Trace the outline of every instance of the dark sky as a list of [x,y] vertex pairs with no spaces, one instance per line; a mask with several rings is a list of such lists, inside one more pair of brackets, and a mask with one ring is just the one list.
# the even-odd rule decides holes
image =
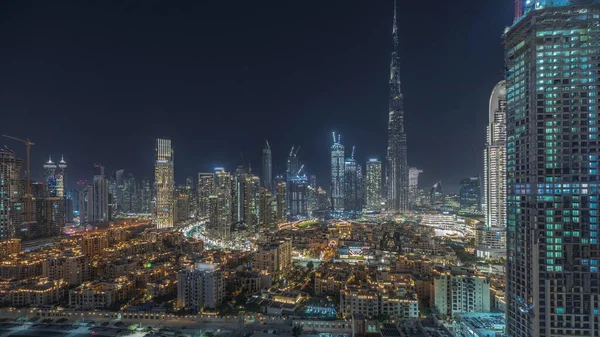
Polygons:
[[[348,150],[354,144],[358,161],[385,156],[392,13],[392,0],[216,1],[107,1],[0,1],[0,132],[33,140],[32,176],[41,178],[43,161],[50,155],[64,154],[69,164],[70,179],[91,179],[93,162],[100,162],[110,171],[121,167],[139,177],[152,178],[154,137],[171,136],[176,152],[175,172],[177,181],[220,164],[233,171],[243,158],[259,173],[261,151],[266,137],[274,150],[274,164],[280,172],[291,145],[301,145],[299,157],[322,185],[328,185],[329,149],[332,131],[340,132]],[[402,75],[410,165],[424,169],[420,186],[428,186],[441,179],[447,191],[457,189],[459,179],[482,172],[488,98],[503,69],[501,37],[504,27],[512,22],[512,0],[445,0],[415,1],[400,0],[398,6]],[[0,142],[24,154],[22,145],[6,139]]]

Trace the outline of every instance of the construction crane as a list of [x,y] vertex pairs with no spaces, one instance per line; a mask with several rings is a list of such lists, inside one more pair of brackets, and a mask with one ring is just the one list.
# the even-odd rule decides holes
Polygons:
[[26,175],[25,198],[24,206],[25,210],[25,222],[30,223],[31,207],[31,201],[32,197],[31,192],[31,188],[30,165],[30,147],[35,144],[27,138],[25,140],[14,137],[4,134],[1,136],[11,139],[24,143],[26,148]]

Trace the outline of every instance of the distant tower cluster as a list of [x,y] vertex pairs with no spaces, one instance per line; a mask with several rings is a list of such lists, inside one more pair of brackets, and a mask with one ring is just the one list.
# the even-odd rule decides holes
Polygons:
[[174,216],[174,156],[170,139],[157,139],[156,144],[155,180],[156,197],[155,204],[154,217],[157,228],[168,228],[173,226],[175,221]]
[[394,6],[393,31],[393,45],[392,58],[390,68],[390,80],[389,84],[390,88],[389,105],[388,136],[387,160],[386,175],[387,207],[389,211],[399,212],[408,210],[409,185],[408,183],[409,175],[409,170],[407,162],[407,136],[404,129],[404,98],[401,89],[400,69],[399,46],[396,11],[396,6]]

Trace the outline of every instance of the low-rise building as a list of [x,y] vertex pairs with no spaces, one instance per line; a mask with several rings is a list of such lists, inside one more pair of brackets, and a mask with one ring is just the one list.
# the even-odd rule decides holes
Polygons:
[[133,283],[125,277],[121,277],[109,282],[91,282],[85,283],[74,289],[69,291],[69,307],[78,310],[82,310],[105,309],[110,308],[118,304],[124,304],[128,298],[128,296],[133,288]]

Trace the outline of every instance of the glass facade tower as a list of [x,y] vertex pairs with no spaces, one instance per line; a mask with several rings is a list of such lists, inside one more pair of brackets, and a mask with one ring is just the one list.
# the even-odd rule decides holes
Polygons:
[[158,228],[167,228],[174,226],[174,162],[173,151],[171,145],[171,140],[167,139],[157,139],[156,144],[155,180],[156,197],[155,210],[155,221]]
[[548,336],[597,336],[600,330],[600,246],[598,240],[598,200],[600,196],[598,168],[599,145],[598,138],[598,105],[600,62],[600,2],[593,0],[531,1],[522,17],[504,35],[507,89],[507,280],[506,288],[507,332],[511,337]]

